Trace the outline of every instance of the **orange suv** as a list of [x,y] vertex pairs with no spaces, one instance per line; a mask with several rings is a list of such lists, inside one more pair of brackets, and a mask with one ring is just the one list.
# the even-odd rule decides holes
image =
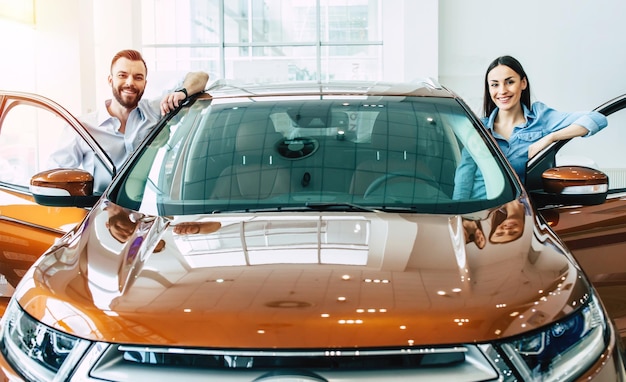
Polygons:
[[[0,326],[0,370],[8,380],[49,381],[219,380],[224,381],[403,381],[407,380],[502,381],[625,380],[618,333],[590,280],[566,246],[538,211],[553,211],[551,223],[557,228],[563,221],[554,205],[601,206],[611,193],[605,172],[573,163],[559,167],[551,146],[529,168],[531,187],[524,188],[482,125],[460,98],[436,83],[302,83],[241,87],[219,82],[163,119],[103,191],[93,191],[93,178],[80,169],[52,169],[34,175],[29,184],[38,204],[57,207],[90,206],[88,216],[42,255],[18,284]],[[484,173],[485,198],[455,199],[455,174],[462,157],[472,161]]]

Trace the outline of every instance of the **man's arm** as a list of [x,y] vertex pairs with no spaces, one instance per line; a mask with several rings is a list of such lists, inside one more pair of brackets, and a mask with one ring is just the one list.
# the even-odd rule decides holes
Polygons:
[[[62,168],[78,168],[83,165],[84,151],[81,146],[81,141],[77,139],[78,135],[70,126],[65,126],[60,138],[59,139],[55,149],[50,155],[47,161],[47,169]],[[93,169],[85,169],[92,173],[93,173]]]
[[189,72],[185,77],[182,88],[170,93],[163,98],[160,105],[162,116],[174,109],[189,96],[204,91],[209,80],[209,76],[207,73],[199,71],[200,72]]
[[207,84],[209,79],[209,75],[207,73],[199,71],[200,72],[189,72],[186,76],[183,82],[183,88],[186,89],[189,96],[205,90]]

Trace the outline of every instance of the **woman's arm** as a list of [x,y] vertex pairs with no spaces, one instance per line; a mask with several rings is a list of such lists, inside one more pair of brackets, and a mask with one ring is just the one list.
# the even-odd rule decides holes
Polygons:
[[586,135],[590,132],[588,129],[580,125],[572,124],[564,128],[550,133],[539,140],[530,145],[528,151],[528,158],[530,159],[546,147],[552,143],[558,141]]
[[595,111],[561,112],[551,108],[541,102],[535,102],[532,106],[531,114],[535,116],[537,123],[543,126],[542,131],[547,134],[540,139],[529,146],[528,153],[528,158],[531,158],[553,142],[581,136],[591,136],[606,127],[608,123],[607,118],[603,115]]

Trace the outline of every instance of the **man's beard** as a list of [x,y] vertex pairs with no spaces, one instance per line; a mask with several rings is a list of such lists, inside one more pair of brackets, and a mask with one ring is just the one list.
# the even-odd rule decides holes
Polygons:
[[143,91],[137,93],[135,97],[129,101],[124,100],[119,90],[116,88],[112,86],[112,88],[113,94],[118,103],[127,109],[132,109],[136,108],[143,94]]

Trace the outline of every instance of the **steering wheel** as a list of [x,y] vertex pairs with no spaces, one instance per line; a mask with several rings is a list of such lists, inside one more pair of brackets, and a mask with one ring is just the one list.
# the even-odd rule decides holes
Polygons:
[[424,174],[416,173],[408,171],[403,171],[401,172],[394,172],[385,174],[377,178],[371,182],[365,191],[363,197],[366,198],[377,189],[391,179],[400,177],[404,177],[422,180],[437,189],[439,189],[439,183],[434,179],[430,176]]

